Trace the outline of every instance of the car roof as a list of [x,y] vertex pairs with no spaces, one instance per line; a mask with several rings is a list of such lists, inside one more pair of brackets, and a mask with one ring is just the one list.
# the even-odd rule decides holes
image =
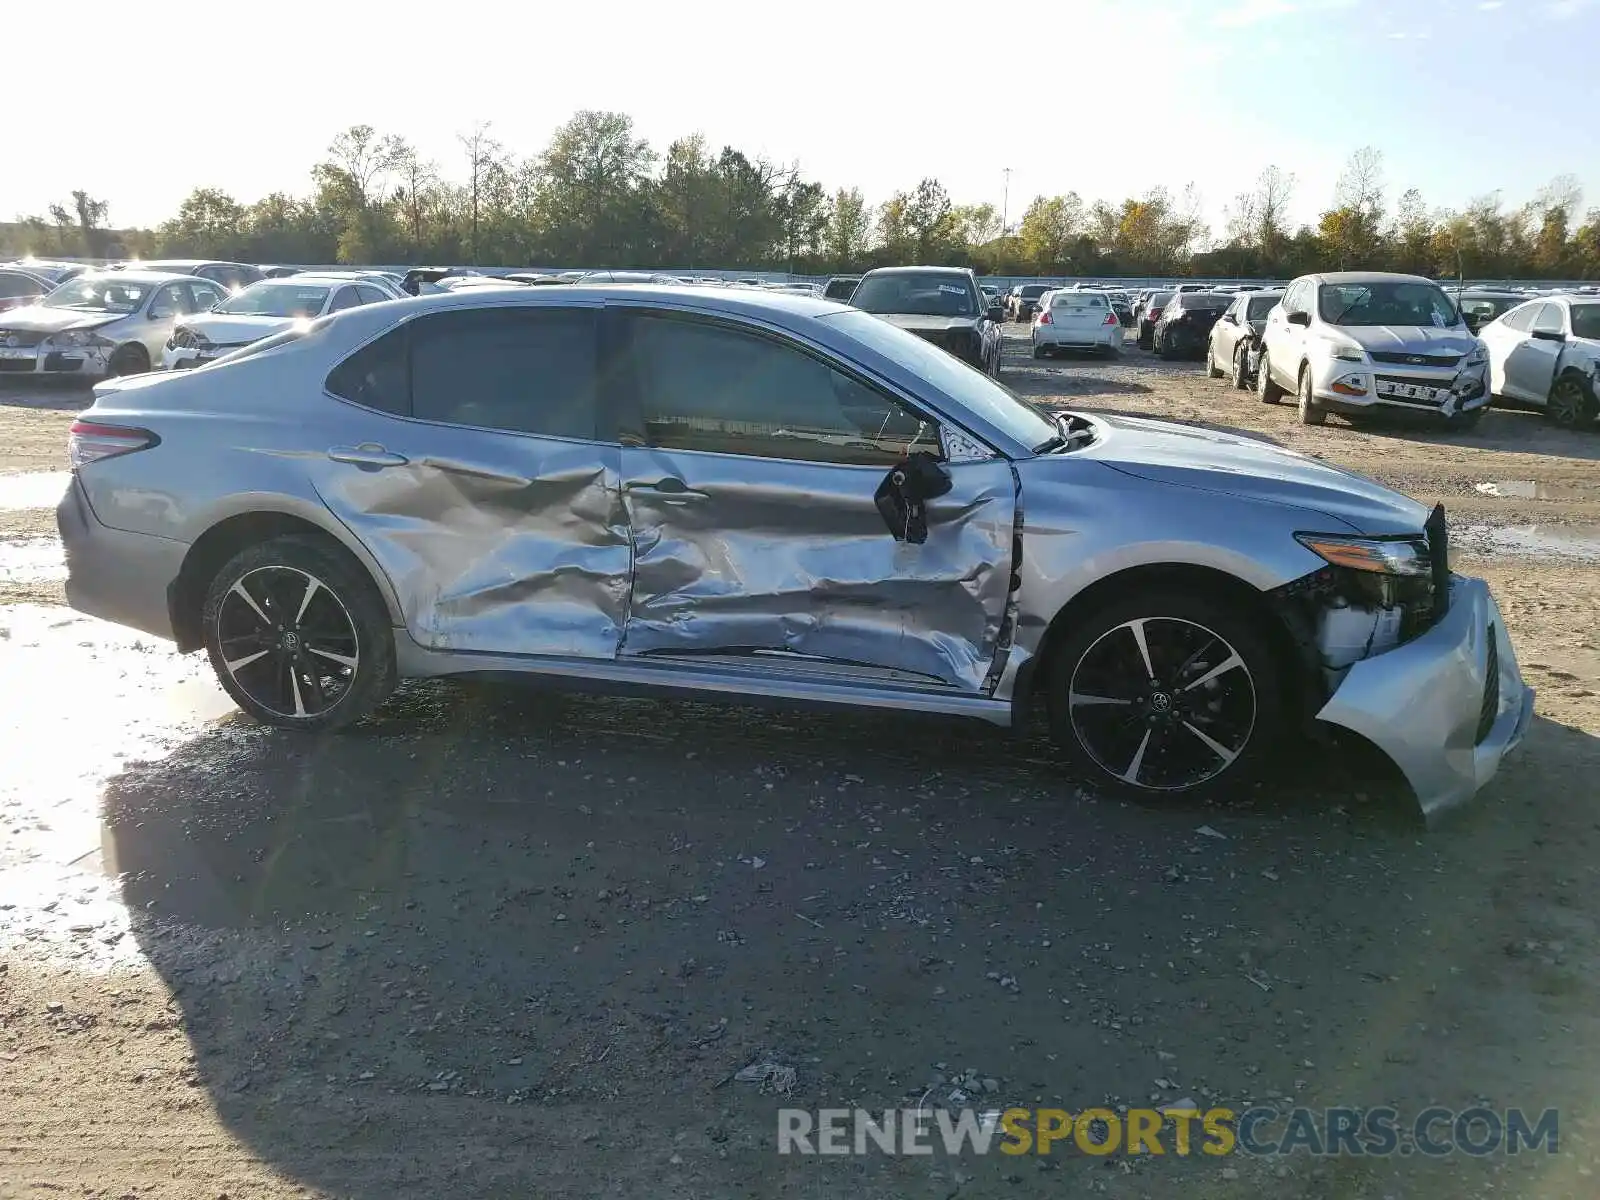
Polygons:
[[197,277],[180,272],[144,269],[111,271],[102,269],[89,271],[72,282],[84,280],[105,280],[111,282],[130,282],[156,284],[193,279]]
[[910,265],[902,266],[878,268],[868,271],[866,275],[871,276],[915,273],[920,274],[936,273],[941,274],[968,276],[972,274],[971,268],[943,266],[921,266]]
[[254,287],[260,284],[270,284],[279,285],[284,284],[301,285],[311,283],[331,285],[338,284],[351,284],[361,282],[373,282],[368,276],[358,273],[335,273],[301,272],[292,276],[264,279],[250,286]]
[[609,300],[638,303],[657,301],[666,306],[757,317],[777,311],[793,316],[818,317],[855,311],[845,304],[820,298],[813,294],[749,288],[691,288],[661,284],[597,283],[578,289],[537,288],[513,285],[497,288],[471,288],[416,297],[407,302],[413,312],[420,313],[495,305],[580,305]]
[[224,260],[187,259],[158,259],[154,260],[131,260],[126,269],[157,270],[166,267],[230,266],[248,266],[248,264],[235,263]]
[[1341,271],[1313,273],[1306,277],[1322,282],[1335,284],[1377,282],[1402,282],[1423,284],[1438,286],[1434,280],[1419,275],[1377,271]]

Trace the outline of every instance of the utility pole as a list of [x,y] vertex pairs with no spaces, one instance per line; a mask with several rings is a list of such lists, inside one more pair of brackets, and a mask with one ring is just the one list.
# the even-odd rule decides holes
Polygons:
[[1008,167],[1003,169],[1004,183],[1002,213],[1002,227],[1001,236],[1006,237],[1008,228],[1008,222],[1009,181],[1013,170]]

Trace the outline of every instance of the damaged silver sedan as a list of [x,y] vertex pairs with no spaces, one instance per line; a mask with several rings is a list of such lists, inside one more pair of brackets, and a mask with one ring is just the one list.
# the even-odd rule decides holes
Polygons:
[[1099,783],[1135,793],[1191,794],[1242,781],[1288,738],[1315,733],[1363,738],[1390,756],[1430,814],[1471,797],[1523,735],[1533,712],[1503,621],[1484,583],[1450,573],[1444,515],[1321,461],[1242,438],[1144,420],[1040,413],[942,350],[873,316],[824,300],[753,291],[596,285],[580,289],[480,290],[356,308],[286,332],[190,372],[103,383],[70,435],[74,479],[59,508],[73,606],[207,652],[225,689],[244,710],[270,725],[322,732],[362,719],[405,677],[508,671],[586,686],[967,715],[1008,727],[1042,701],[1066,758]]

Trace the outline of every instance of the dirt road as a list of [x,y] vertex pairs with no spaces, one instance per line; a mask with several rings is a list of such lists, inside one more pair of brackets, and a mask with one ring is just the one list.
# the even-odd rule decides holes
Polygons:
[[[74,396],[0,396],[0,834],[0,1197],[788,1196],[1583,1197],[1597,1194],[1594,1081],[1600,1074],[1595,787],[1600,735],[1600,434],[1558,435],[1530,415],[1493,412],[1471,435],[1308,427],[1188,365],[1164,364],[1130,348],[1119,361],[1031,362],[1012,341],[1005,380],[1037,402],[1154,415],[1244,430],[1355,468],[1451,510],[1464,569],[1492,579],[1540,707],[1530,738],[1469,810],[1443,829],[1423,834],[1379,782],[1318,758],[1210,807],[1143,808],[1096,797],[1065,776],[1038,730],[1015,737],[957,724],[413,684],[357,733],[316,743],[265,732],[234,717],[198,661],[60,607],[49,516],[8,473],[57,471]],[[982,1106],[1325,1105],[1560,1110],[1560,1153],[1323,1158],[1123,1156],[779,1157],[777,1109],[940,1104],[957,1087]],[[763,1060],[794,1070],[791,1094],[729,1076]]]

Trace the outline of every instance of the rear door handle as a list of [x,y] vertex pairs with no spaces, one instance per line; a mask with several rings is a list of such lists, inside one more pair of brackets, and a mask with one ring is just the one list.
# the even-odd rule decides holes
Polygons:
[[365,442],[355,447],[333,447],[328,450],[327,457],[332,461],[370,467],[390,467],[406,465],[409,461],[406,456],[389,451],[379,443]]

